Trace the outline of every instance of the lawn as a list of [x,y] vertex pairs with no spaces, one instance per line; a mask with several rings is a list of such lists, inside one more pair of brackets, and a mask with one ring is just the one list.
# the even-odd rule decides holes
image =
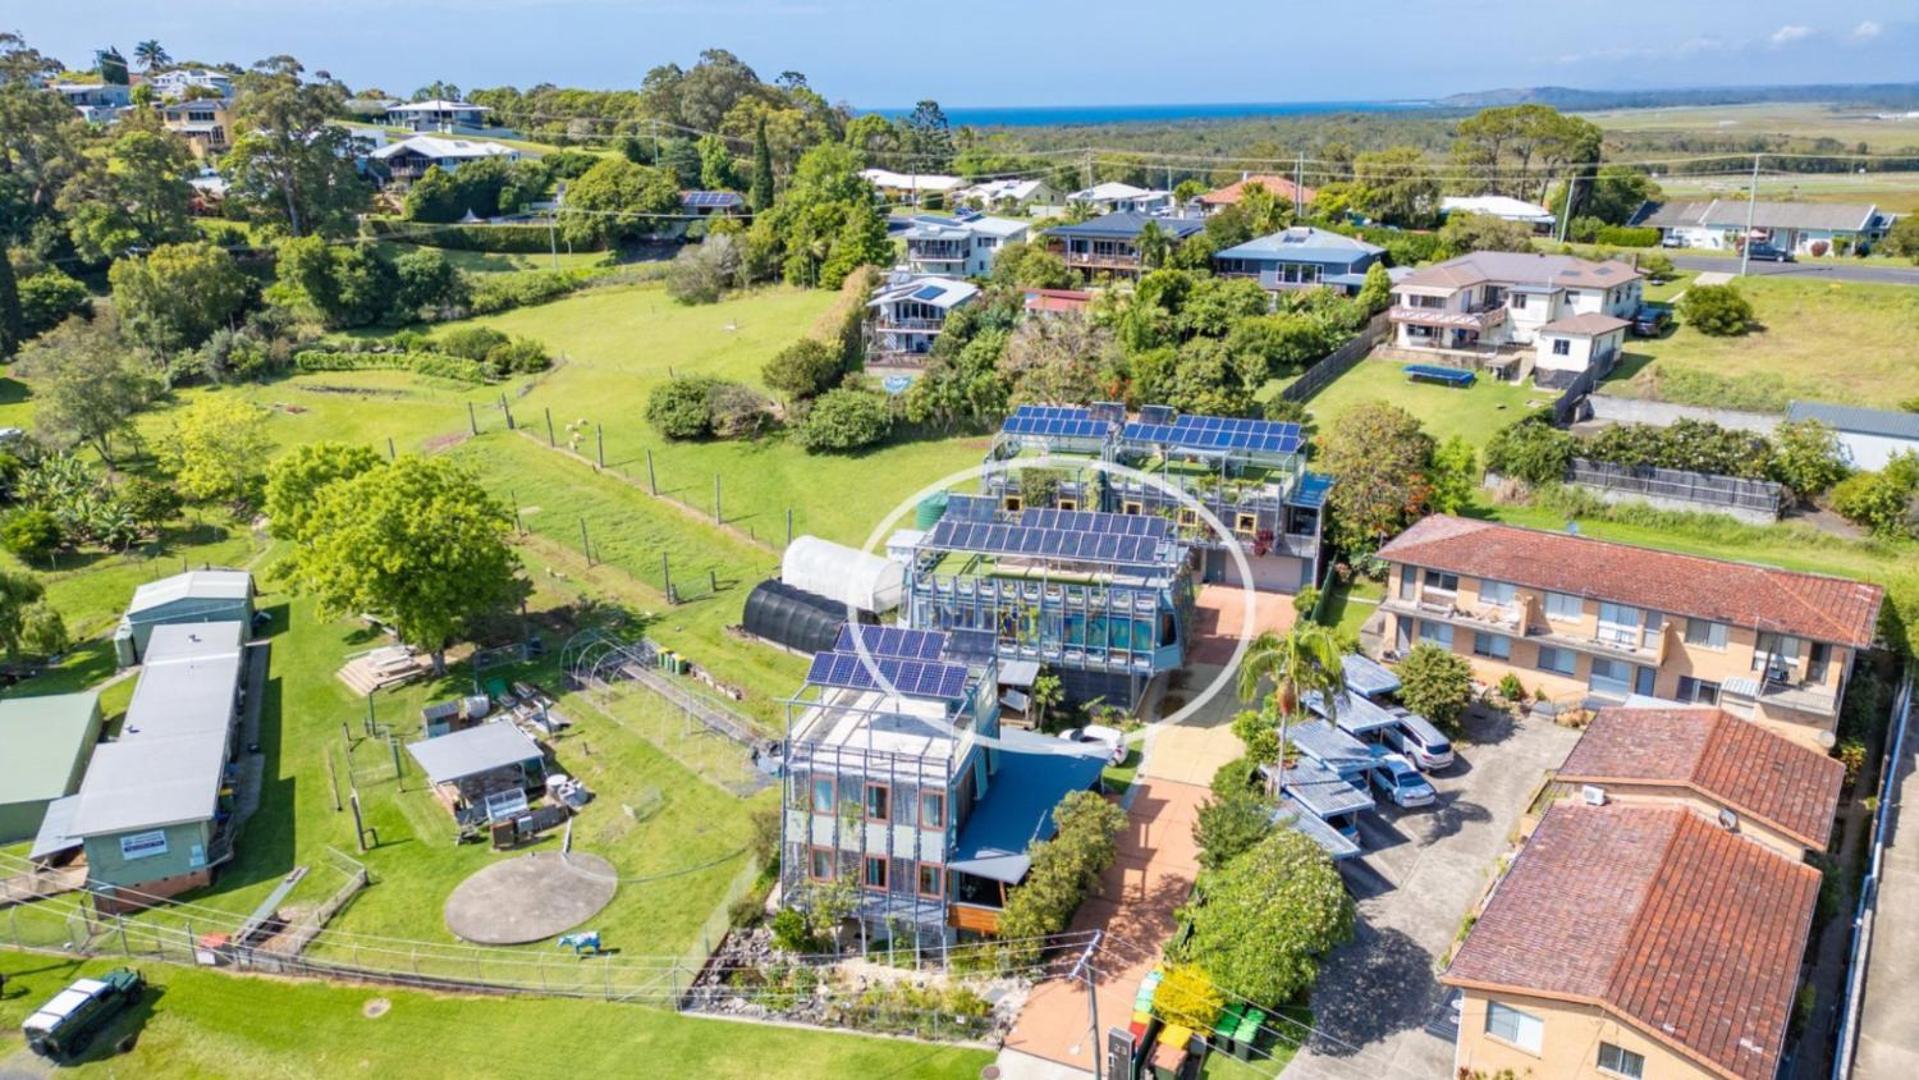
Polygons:
[[1336,581],[1327,597],[1322,615],[1324,623],[1342,632],[1348,632],[1356,636],[1363,625],[1375,612],[1384,592],[1384,584],[1356,576],[1346,583]]
[[[142,1007],[138,1043],[125,1057],[102,1057],[119,1027],[73,1072],[80,1076],[137,1076],[163,1080],[227,1076],[306,1078],[349,1075],[431,1077],[574,1075],[607,1076],[671,1075],[758,1080],[767,1077],[976,1077],[993,1056],[989,1052],[771,1026],[698,1019],[640,1006],[569,1000],[458,997],[392,989],[234,976],[149,963],[141,968],[153,987]],[[81,974],[98,975],[116,965],[102,961],[79,964],[60,957],[0,951],[0,970],[8,975],[8,995],[0,1000],[0,1062],[23,1050],[18,1025],[30,1011]]]
[[[475,251],[383,240],[373,246],[391,258],[416,250],[428,248],[439,251],[457,269],[470,273],[485,273],[536,270],[567,270],[611,266],[615,261],[611,253],[600,251],[568,251],[563,248],[556,253],[499,253]],[[426,232],[427,226],[421,226],[421,235],[431,240],[431,234]]]
[[[1580,114],[1609,133],[1628,135],[1706,135],[1752,143],[1770,134],[1804,139],[1836,139],[1849,149],[1862,142],[1875,152],[1899,150],[1919,142],[1919,122],[1877,120],[1872,114],[1878,110],[1821,103],[1770,102],[1739,105],[1685,106],[1594,111]],[[1778,182],[1779,178],[1765,177],[1761,183]],[[1635,153],[1625,157],[1658,156]],[[1679,156],[1698,156],[1694,151]]]
[[1495,430],[1523,416],[1531,405],[1551,403],[1558,395],[1481,376],[1467,389],[1408,380],[1400,363],[1381,360],[1363,360],[1306,402],[1321,433],[1329,432],[1346,412],[1360,403],[1377,400],[1396,405],[1418,417],[1427,432],[1441,443],[1457,434],[1476,447],[1483,446]]

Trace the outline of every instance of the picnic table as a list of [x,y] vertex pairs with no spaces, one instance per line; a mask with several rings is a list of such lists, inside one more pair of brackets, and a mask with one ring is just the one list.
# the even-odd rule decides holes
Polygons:
[[1412,381],[1428,381],[1461,388],[1470,386],[1476,381],[1476,373],[1471,370],[1438,365],[1413,363],[1404,365],[1403,371]]

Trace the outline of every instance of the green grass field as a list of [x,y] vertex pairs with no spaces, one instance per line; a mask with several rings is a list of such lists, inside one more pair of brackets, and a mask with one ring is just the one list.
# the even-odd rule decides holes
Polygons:
[[[590,251],[570,252],[563,248],[556,253],[493,253],[437,247],[453,266],[468,273],[484,273],[531,270],[565,270],[611,266],[615,260],[609,252]],[[373,245],[391,258],[416,249],[422,245],[380,240]],[[420,236],[427,239],[433,238],[428,226],[420,226]]]
[[[1640,136],[1657,135],[1711,134],[1751,142],[1772,134],[1804,139],[1836,138],[1850,148],[1863,142],[1874,152],[1897,151],[1919,143],[1919,122],[1909,120],[1887,121],[1873,117],[1874,109],[1815,103],[1787,103],[1774,102],[1741,105],[1687,106],[1596,111],[1579,114],[1611,133]],[[1634,153],[1627,157],[1657,156]]]
[[[407,991],[226,975],[193,969],[150,964],[140,966],[153,988],[133,1017],[111,1029],[70,1073],[84,1077],[136,1076],[156,1080],[229,1077],[330,1078],[344,1075],[434,1077],[582,1075],[607,1077],[674,1076],[746,1080],[857,1077],[971,1078],[993,1059],[989,1052],[805,1030],[690,1018],[642,1006],[566,1000],[455,997]],[[32,1061],[19,1036],[19,1024],[30,1011],[78,976],[110,970],[112,962],[79,963],[53,956],[0,951],[8,992],[0,1001],[0,1071],[16,1053]],[[131,1029],[140,1033],[136,1047],[125,1056],[109,1056],[112,1041]]]
[[1307,401],[1320,432],[1330,431],[1353,406],[1375,400],[1397,405],[1420,419],[1426,431],[1442,443],[1456,434],[1476,447],[1483,446],[1493,432],[1524,415],[1531,405],[1550,403],[1558,395],[1483,377],[1466,389],[1408,380],[1400,363],[1381,360],[1363,360]]

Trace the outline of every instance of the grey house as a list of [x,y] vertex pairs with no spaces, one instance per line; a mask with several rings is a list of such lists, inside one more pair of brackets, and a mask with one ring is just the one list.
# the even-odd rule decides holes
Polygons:
[[253,588],[250,573],[234,570],[203,570],[180,573],[138,587],[113,639],[118,663],[123,667],[141,662],[154,626],[202,622],[239,622],[243,628],[251,626]]

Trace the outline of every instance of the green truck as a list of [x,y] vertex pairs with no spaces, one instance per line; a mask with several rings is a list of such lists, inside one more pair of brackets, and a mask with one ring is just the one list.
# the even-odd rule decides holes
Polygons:
[[84,1049],[93,1036],[140,1000],[145,988],[143,977],[131,968],[118,968],[98,979],[80,978],[28,1016],[22,1027],[28,1046],[35,1052],[56,1062],[70,1060]]

